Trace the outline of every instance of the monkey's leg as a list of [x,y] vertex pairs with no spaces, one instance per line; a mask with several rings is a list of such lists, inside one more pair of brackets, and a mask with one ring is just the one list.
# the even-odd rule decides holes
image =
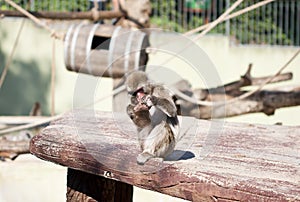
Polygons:
[[150,159],[155,157],[150,153],[148,152],[143,151],[145,152],[140,153],[137,157],[137,162],[139,165],[143,165]]
[[149,134],[145,139],[143,143],[143,151],[142,153],[138,155],[137,160],[138,164],[143,164],[149,160],[151,158],[164,158],[172,152],[175,146],[175,139],[171,129],[168,124],[164,121],[162,121],[162,122],[154,127]]

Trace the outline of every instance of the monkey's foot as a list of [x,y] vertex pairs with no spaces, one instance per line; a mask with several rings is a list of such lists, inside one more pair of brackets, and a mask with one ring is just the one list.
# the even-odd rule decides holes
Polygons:
[[153,155],[147,152],[142,152],[144,153],[140,153],[137,157],[137,163],[140,165],[144,165],[149,159],[153,158]]

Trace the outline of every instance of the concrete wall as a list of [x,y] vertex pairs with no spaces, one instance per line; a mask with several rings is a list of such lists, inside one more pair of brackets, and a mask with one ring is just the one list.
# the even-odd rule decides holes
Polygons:
[[[53,40],[48,32],[36,26],[30,21],[26,20],[26,23],[21,34],[20,40],[18,44],[6,79],[0,92],[0,114],[28,115],[33,103],[37,101],[41,103],[44,114],[49,114],[50,110],[50,89],[51,67]],[[55,110],[57,114],[73,108],[73,98],[75,85],[79,76],[77,73],[67,71],[64,64],[63,55],[63,42],[57,40],[55,50],[56,64],[55,105]],[[2,69],[10,53],[22,20],[15,18],[5,18],[0,21],[0,64]],[[92,76],[84,75],[87,78],[96,79],[99,84],[95,93],[95,98],[106,93],[109,93],[112,88],[112,81],[108,79],[93,78]],[[106,110],[110,111],[112,107],[111,100],[107,99],[97,104],[97,109]],[[83,99],[79,102],[83,105],[91,101]],[[61,29],[65,27],[64,25]]]
[[[185,39],[180,40],[172,34],[168,34],[156,31],[151,37],[151,43],[153,47],[159,47],[160,51],[151,54],[148,71],[154,78],[172,83],[182,78],[189,80],[194,87],[204,87],[218,85],[236,80],[245,73],[249,63],[253,63],[253,76],[262,76],[274,74],[295,52],[296,48],[260,46],[232,46],[226,37],[209,35],[199,40],[200,51],[187,50]],[[48,114],[50,110],[50,79],[52,40],[47,32],[27,21],[25,26],[6,80],[3,87],[0,91],[0,114],[28,114],[32,105],[36,100],[42,103],[44,113]],[[30,160],[23,161],[17,159],[16,162],[0,163],[0,201],[21,201],[20,196],[31,201],[40,201],[40,199],[51,201],[63,201],[65,196],[65,177],[66,172],[65,168],[54,166],[50,163],[38,161],[33,162],[30,156]],[[66,70],[63,61],[63,43],[57,40],[56,47],[56,72],[57,78],[55,95],[56,113],[60,113],[73,108],[75,87],[78,82],[78,74]],[[273,124],[277,122],[282,122],[287,125],[299,125],[300,121],[297,117],[300,112],[300,107],[294,107],[277,110],[274,116],[268,117],[263,114],[253,114],[227,119],[229,121]],[[2,69],[9,55],[21,22],[19,19],[9,18],[0,20],[0,69]],[[100,79],[85,75],[81,77],[87,80],[95,80],[98,84],[94,97],[101,97],[110,93],[112,89],[112,81],[108,79]],[[143,197],[150,201],[174,201],[174,199],[144,190],[135,189],[134,201],[143,201]],[[300,74],[300,58],[297,58],[286,70],[294,72],[294,80],[279,85],[299,84]],[[200,73],[186,61],[181,60],[179,56],[187,54],[199,61]],[[96,109],[112,111],[111,99],[109,98],[97,104]],[[187,53],[181,53],[176,57],[170,59],[170,54],[163,51],[169,49],[174,50],[179,47],[186,49]],[[78,103],[85,104],[91,102],[83,96]],[[14,183],[19,184],[17,193],[12,184]],[[39,178],[43,184],[39,184],[39,180],[31,181]],[[15,168],[10,170],[8,165]],[[216,81],[211,83],[210,78]],[[27,163],[26,169],[22,166]],[[211,71],[210,75],[204,75]]]

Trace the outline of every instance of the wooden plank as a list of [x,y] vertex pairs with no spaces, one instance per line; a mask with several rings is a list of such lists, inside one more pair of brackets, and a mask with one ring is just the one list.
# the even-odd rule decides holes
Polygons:
[[207,121],[186,117],[180,118],[181,126],[181,135],[175,151],[169,160],[163,162],[158,159],[152,159],[143,166],[136,165],[136,157],[139,152],[134,126],[125,115],[91,111],[75,111],[56,121],[45,129],[31,141],[30,149],[33,154],[40,158],[78,170],[112,179],[143,188],[186,199],[197,201],[201,199],[216,201],[234,200],[239,201],[300,201],[300,127],[258,125],[237,123],[228,123],[220,121]]

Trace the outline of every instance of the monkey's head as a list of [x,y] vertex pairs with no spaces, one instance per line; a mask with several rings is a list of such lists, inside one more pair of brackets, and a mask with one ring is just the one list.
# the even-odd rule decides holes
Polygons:
[[128,93],[129,94],[135,97],[137,97],[137,99],[144,96],[148,82],[148,77],[146,73],[141,71],[135,71],[133,72],[127,76],[125,84],[127,89]]

